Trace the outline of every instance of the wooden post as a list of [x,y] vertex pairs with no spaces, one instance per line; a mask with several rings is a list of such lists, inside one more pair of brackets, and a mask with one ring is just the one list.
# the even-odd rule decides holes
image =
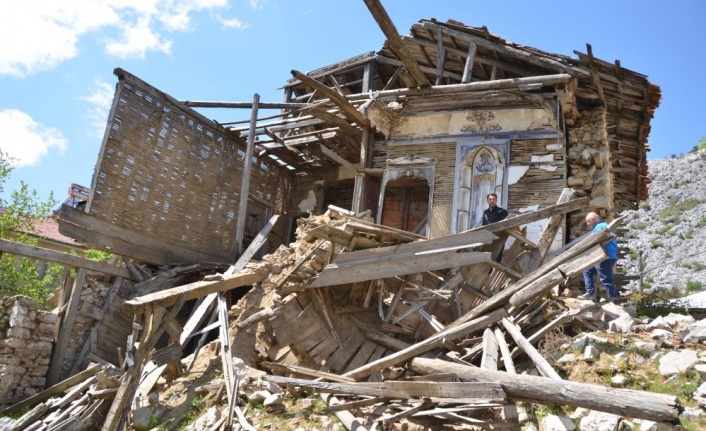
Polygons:
[[469,48],[468,53],[465,64],[462,79],[462,83],[470,83],[472,74],[472,69],[475,57],[476,49],[476,44],[473,42],[469,42]]
[[81,294],[86,274],[86,268],[79,268],[75,279],[73,288],[70,295],[67,308],[61,323],[60,329],[52,356],[51,363],[47,375],[47,385],[50,386],[55,384],[61,380],[61,372],[73,325],[78,309]]
[[638,250],[638,272],[639,270],[638,288],[639,294],[642,295],[643,293],[643,280],[644,272],[642,256],[642,252]]
[[244,158],[243,175],[241,186],[238,213],[236,233],[233,256],[233,260],[243,252],[243,241],[245,222],[247,215],[247,204],[249,193],[250,176],[252,165],[252,156],[255,143],[255,132],[257,120],[259,99],[259,94],[255,93],[253,99],[253,106],[251,116],[250,126],[246,151]]

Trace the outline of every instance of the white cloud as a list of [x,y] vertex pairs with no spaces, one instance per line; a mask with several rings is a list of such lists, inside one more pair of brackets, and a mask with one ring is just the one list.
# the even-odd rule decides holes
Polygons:
[[63,134],[60,130],[38,123],[27,114],[21,111],[12,109],[0,110],[0,147],[4,153],[15,159],[13,163],[14,167],[36,166],[42,157],[48,153],[50,149],[55,149],[62,153],[67,149],[67,141]]
[[81,97],[79,99],[86,102],[90,105],[86,111],[85,116],[89,121],[90,128],[89,133],[91,136],[102,139],[105,131],[107,120],[115,91],[113,85],[99,81],[94,83],[94,87],[90,95]]
[[250,0],[249,3],[251,8],[256,9],[263,9],[267,1],[265,0]]
[[239,30],[243,30],[247,28],[248,28],[248,24],[241,21],[236,18],[226,19],[222,17],[219,15],[215,15],[215,18],[225,26],[225,27],[230,28],[234,28]]
[[58,64],[78,55],[79,40],[95,32],[100,39],[106,40],[105,49],[110,54],[122,57],[143,57],[150,51],[169,53],[172,43],[168,36],[170,32],[191,30],[193,14],[227,7],[229,0],[23,0],[0,2],[0,40],[13,42],[3,44],[0,54],[0,75],[23,76],[54,68]]

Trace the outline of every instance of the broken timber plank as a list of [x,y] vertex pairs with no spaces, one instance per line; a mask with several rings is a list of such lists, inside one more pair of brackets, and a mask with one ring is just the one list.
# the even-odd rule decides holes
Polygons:
[[332,383],[292,378],[270,375],[263,375],[262,380],[284,385],[310,388],[317,391],[322,392],[402,399],[417,398],[428,398],[432,400],[439,400],[448,401],[448,399],[488,402],[500,402],[505,400],[505,394],[500,385],[483,383],[449,383],[439,384],[435,382],[417,381],[395,381],[355,383]]
[[541,373],[546,377],[556,380],[562,380],[562,379],[546,360],[522,334],[520,330],[516,325],[506,318],[501,321],[505,329],[510,335],[516,343],[530,358]]
[[560,380],[554,380],[542,377],[488,370],[434,359],[416,358],[408,363],[412,370],[421,374],[444,373],[453,373],[466,381],[482,381],[499,383],[510,399],[525,401],[529,399],[536,403],[566,405],[602,411],[620,416],[644,419],[675,424],[679,423],[679,413],[681,409],[677,396],[625,389],[619,389],[590,384]]
[[349,371],[343,375],[357,380],[384,369],[390,366],[396,365],[434,349],[440,347],[447,341],[452,341],[483,328],[487,327],[507,316],[507,312],[501,308],[478,318],[462,324],[454,328],[444,330],[421,342],[395,353],[372,362],[355,370]]
[[335,263],[326,266],[311,284],[301,287],[305,289],[344,284],[391,277],[462,266],[489,261],[490,257],[489,253],[477,252],[458,252],[453,251],[437,253],[398,257],[392,254],[381,262],[377,260],[372,260],[360,263],[351,262],[342,267]]
[[276,214],[271,217],[248,247],[240,256],[236,262],[224,273],[224,276],[229,276],[241,271],[259,250],[267,239],[267,237],[280,215]]
[[47,375],[47,384],[52,385],[61,380],[61,374],[66,353],[73,326],[79,306],[82,289],[85,282],[86,272],[86,268],[79,268],[74,283],[69,300],[68,307],[61,322],[60,331],[56,341],[49,369]]
[[173,305],[181,294],[184,294],[186,302],[213,293],[221,292],[244,286],[248,286],[260,282],[265,278],[266,274],[250,271],[244,271],[216,281],[201,281],[138,297],[129,301],[125,301],[124,308],[127,312],[133,313],[144,308],[148,303],[158,303],[164,306],[168,306]]
[[493,233],[503,231],[510,228],[540,220],[550,217],[556,214],[562,214],[585,208],[590,201],[586,196],[582,198],[575,199],[565,203],[548,207],[516,216],[507,218],[501,221],[484,226],[477,227],[469,231],[486,230]]
[[[532,272],[541,265],[559,229],[562,225],[562,220],[564,220],[564,214],[555,214],[550,217],[535,248],[530,251],[529,259],[525,264],[523,269],[525,274]],[[573,198],[575,191],[570,188],[564,188],[556,204],[561,204],[569,201]]]

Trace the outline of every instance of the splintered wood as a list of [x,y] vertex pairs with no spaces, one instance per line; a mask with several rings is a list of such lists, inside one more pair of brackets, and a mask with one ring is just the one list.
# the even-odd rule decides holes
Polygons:
[[[123,311],[134,314],[133,335],[129,338],[120,385],[110,393],[115,396],[101,429],[108,431],[129,427],[136,394],[149,393],[143,377],[151,371],[158,376],[165,368],[177,374],[183,371],[179,361],[188,338],[202,333],[195,358],[207,332],[218,330],[230,416],[223,423],[231,424],[234,411],[242,423],[245,419],[238,406],[238,381],[230,359],[245,348],[254,352],[244,359],[249,366],[266,368],[271,374],[262,378],[273,384],[296,387],[338,396],[329,406],[350,430],[361,422],[345,410],[383,408],[377,419],[387,428],[396,423],[431,418],[438,423],[490,428],[499,408],[521,401],[579,406],[638,418],[675,423],[680,409],[676,397],[647,394],[652,406],[647,410],[639,401],[641,392],[564,381],[536,346],[547,334],[600,304],[591,304],[580,310],[571,310],[553,298],[554,289],[606,257],[601,246],[614,237],[608,229],[588,234],[548,257],[549,248],[566,213],[586,208],[587,198],[570,200],[570,191],[564,192],[558,204],[461,233],[433,239],[372,223],[368,213],[357,214],[333,206],[324,214],[299,220],[296,241],[271,253],[258,262],[248,261],[259,245],[254,245],[229,269],[204,280],[145,293],[124,303]],[[240,301],[242,313],[231,323],[223,294],[231,289],[254,286]],[[527,241],[522,226],[543,219],[549,220],[539,241]],[[183,302],[198,299],[189,318],[180,324],[175,319]],[[157,351],[154,347],[162,334],[169,337],[168,345]],[[534,367],[541,376],[529,377],[518,373]],[[104,388],[92,388],[96,395]]]

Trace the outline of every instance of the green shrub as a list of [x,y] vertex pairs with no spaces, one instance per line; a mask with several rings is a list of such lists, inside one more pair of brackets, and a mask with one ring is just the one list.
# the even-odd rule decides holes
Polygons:
[[631,249],[629,252],[629,255],[630,259],[635,260],[637,260],[639,256],[639,251]]
[[[682,297],[682,292],[678,287],[673,286],[669,288],[655,288],[651,293],[634,295],[628,302],[634,305],[638,314],[654,318],[660,316],[665,316],[670,313],[686,314],[686,310],[681,306],[667,302],[671,299]],[[644,283],[642,287],[647,288]]]
[[685,292],[688,294],[694,293],[702,290],[703,286],[702,282],[694,280],[691,280],[686,283]]
[[647,223],[643,222],[634,222],[631,226],[632,229],[637,229],[639,230],[644,229],[647,227]]
[[699,222],[698,226],[701,227],[706,227],[706,217],[702,217]]
[[693,239],[694,235],[693,236],[693,231],[689,231],[683,234],[683,239]]
[[640,201],[639,208],[641,209],[650,210],[651,208],[651,207],[648,201],[642,201],[641,203]]
[[706,265],[703,264],[699,262],[693,261],[695,262],[686,262],[681,265],[684,268],[690,269],[696,272],[703,270],[706,266]]
[[663,235],[669,231],[672,227],[671,225],[666,225],[656,230],[656,233],[660,235]]
[[664,245],[663,242],[662,242],[658,240],[652,240],[651,244],[652,248],[658,248],[663,246]]

